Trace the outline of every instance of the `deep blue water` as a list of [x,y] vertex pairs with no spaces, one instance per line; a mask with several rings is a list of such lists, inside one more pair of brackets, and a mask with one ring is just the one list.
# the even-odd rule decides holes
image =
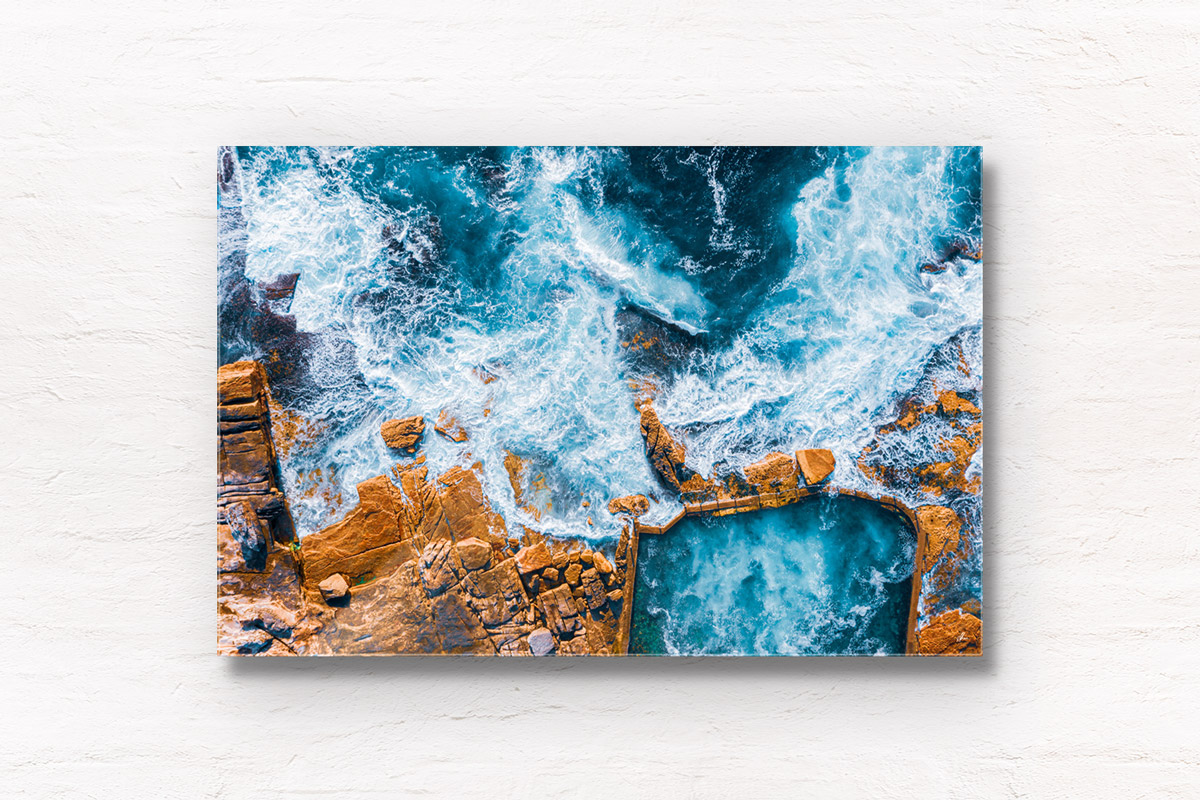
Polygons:
[[[280,403],[325,426],[315,445],[286,454],[280,467],[302,537],[345,513],[310,490],[315,469],[352,504],[356,482],[387,471],[397,458],[377,435],[382,419],[451,410],[471,434],[464,445],[428,433],[423,450],[433,473],[478,460],[487,494],[512,529],[526,524],[548,533],[612,542],[621,527],[604,509],[612,497],[641,492],[657,499],[649,521],[667,519],[680,507],[661,487],[644,456],[630,381],[651,380],[657,387],[656,409],[688,447],[688,463],[702,473],[755,460],[769,451],[828,446],[837,456],[836,484],[871,491],[874,487],[854,466],[855,457],[922,374],[935,350],[965,330],[971,374],[981,376],[982,270],[961,264],[934,275],[919,268],[959,243],[976,250],[981,240],[980,155],[977,148],[239,148],[221,197],[220,359],[261,358]],[[504,464],[506,451],[527,458],[539,483],[540,521],[516,506]],[[300,276],[291,301],[271,301],[262,288],[278,276],[296,273]],[[895,458],[918,458],[937,446],[938,430],[930,430]],[[963,378],[949,360],[935,377],[940,388],[954,388]],[[653,347],[625,346],[641,333]],[[499,379],[483,384],[479,368]]]
[[665,534],[641,537],[631,644],[631,653],[714,655],[804,655],[827,654],[883,655],[904,653],[915,543],[913,531],[902,517],[867,501],[845,497],[826,497],[776,509],[714,518],[688,517]]

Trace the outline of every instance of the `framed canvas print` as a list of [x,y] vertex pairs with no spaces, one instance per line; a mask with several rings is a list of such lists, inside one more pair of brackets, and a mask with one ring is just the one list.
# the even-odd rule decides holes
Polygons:
[[218,650],[235,655],[978,655],[982,649],[982,230],[980,149],[965,147],[224,147],[218,153],[219,252],[218,485]]

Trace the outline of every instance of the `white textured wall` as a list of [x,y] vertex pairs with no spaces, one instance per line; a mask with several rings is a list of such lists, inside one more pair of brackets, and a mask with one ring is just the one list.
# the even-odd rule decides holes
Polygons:
[[[1198,500],[1200,292],[1200,10],[1192,3],[992,3],[764,2],[748,9],[708,2],[372,3],[13,2],[0,18],[0,518],[4,611],[0,634],[0,795],[24,797],[694,796],[699,797],[1196,797],[1200,791],[1200,558]],[[434,660],[220,660],[214,653],[215,150],[219,143],[932,143],[982,143],[986,161],[987,381],[985,658],[977,660],[598,660],[569,662]]]

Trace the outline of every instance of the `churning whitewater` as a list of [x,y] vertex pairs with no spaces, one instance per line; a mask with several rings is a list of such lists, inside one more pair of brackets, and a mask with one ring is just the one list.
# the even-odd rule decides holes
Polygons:
[[[357,482],[388,472],[398,457],[378,435],[384,419],[449,411],[470,434],[463,444],[427,435],[422,450],[432,473],[478,461],[486,495],[509,526],[603,542],[618,536],[621,522],[605,510],[610,498],[642,493],[654,500],[648,521],[669,519],[681,506],[660,484],[645,455],[634,394],[650,386],[659,418],[686,445],[688,465],[702,473],[752,462],[769,452],[828,447],[836,455],[835,485],[878,492],[856,461],[879,427],[897,418],[897,402],[933,370],[939,388],[953,388],[964,372],[937,353],[955,339],[972,375],[981,376],[982,270],[957,267],[956,254],[981,249],[980,158],[976,148],[240,148],[236,160],[236,191],[222,195],[221,360],[287,361],[271,389],[280,408],[312,433],[311,441],[281,453],[281,474],[301,537],[333,522],[354,502]],[[895,592],[884,585],[911,577],[912,542],[860,508],[836,504],[777,514],[730,546],[737,557],[705,556],[730,573],[696,575],[713,590],[666,614],[639,605],[642,630],[668,652],[823,652],[852,640],[861,652],[889,652]],[[722,623],[732,609],[766,602],[793,610],[799,622],[766,635]],[[647,556],[638,582],[651,602],[677,581],[678,559]],[[504,463],[509,452],[527,460],[539,517],[517,503]],[[773,573],[759,582],[800,588],[751,597],[738,588],[754,568]],[[852,523],[870,531],[870,545],[847,555],[838,543]],[[712,548],[699,521],[686,532],[692,556]],[[271,294],[280,276],[295,275],[294,292]],[[835,576],[823,591],[813,583],[816,566]],[[854,615],[860,635],[827,620]],[[239,304],[239,291],[250,291],[261,304]],[[781,547],[781,533],[804,530]]]

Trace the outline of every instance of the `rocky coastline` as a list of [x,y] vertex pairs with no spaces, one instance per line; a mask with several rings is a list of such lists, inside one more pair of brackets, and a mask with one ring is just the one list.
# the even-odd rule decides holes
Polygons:
[[[684,511],[664,526],[641,524],[651,504],[643,494],[611,499],[607,509],[624,521],[621,536],[611,551],[578,539],[558,539],[524,526],[512,532],[484,494],[477,463],[431,476],[420,449],[427,422],[420,416],[385,421],[379,434],[403,458],[390,471],[357,484],[357,502],[340,520],[298,540],[280,484],[272,408],[287,432],[297,424],[272,402],[266,371],[254,360],[223,365],[218,372],[219,451],[218,494],[219,652],[238,655],[371,654],[616,655],[627,653],[639,535],[663,533],[686,514],[724,515],[786,505],[818,492],[853,494],[895,509],[907,517],[917,536],[907,652],[922,655],[978,655],[982,648],[978,604],[947,605],[942,596],[955,582],[973,533],[951,502],[979,491],[966,469],[980,439],[979,409],[969,396],[945,390],[928,403],[907,397],[896,421],[879,429],[855,466],[882,487],[903,490],[918,486],[946,501],[910,508],[897,500],[833,486],[834,455],[823,448],[768,454],[754,463],[704,476],[686,464],[687,448],[658,420],[651,389],[635,386],[645,453],[664,489],[683,503]],[[913,430],[934,417],[963,428],[946,446],[947,459],[900,472],[871,459],[892,432]],[[523,493],[524,460],[511,453],[504,459],[518,504],[538,520],[541,511]],[[433,429],[456,443],[469,435],[445,409]]]
[[[286,499],[279,490],[276,450],[271,431],[269,390],[264,370],[256,361],[223,365],[218,372],[219,433],[218,498],[219,652],[240,655],[400,654],[611,655],[624,600],[627,536],[610,555],[581,541],[553,539],[526,528],[513,537],[483,494],[476,467],[455,467],[431,479],[422,456],[357,485],[358,503],[339,521],[298,541],[292,529]],[[385,422],[380,434],[400,451],[416,452],[425,423],[418,418]],[[462,435],[447,422],[448,435]]]

